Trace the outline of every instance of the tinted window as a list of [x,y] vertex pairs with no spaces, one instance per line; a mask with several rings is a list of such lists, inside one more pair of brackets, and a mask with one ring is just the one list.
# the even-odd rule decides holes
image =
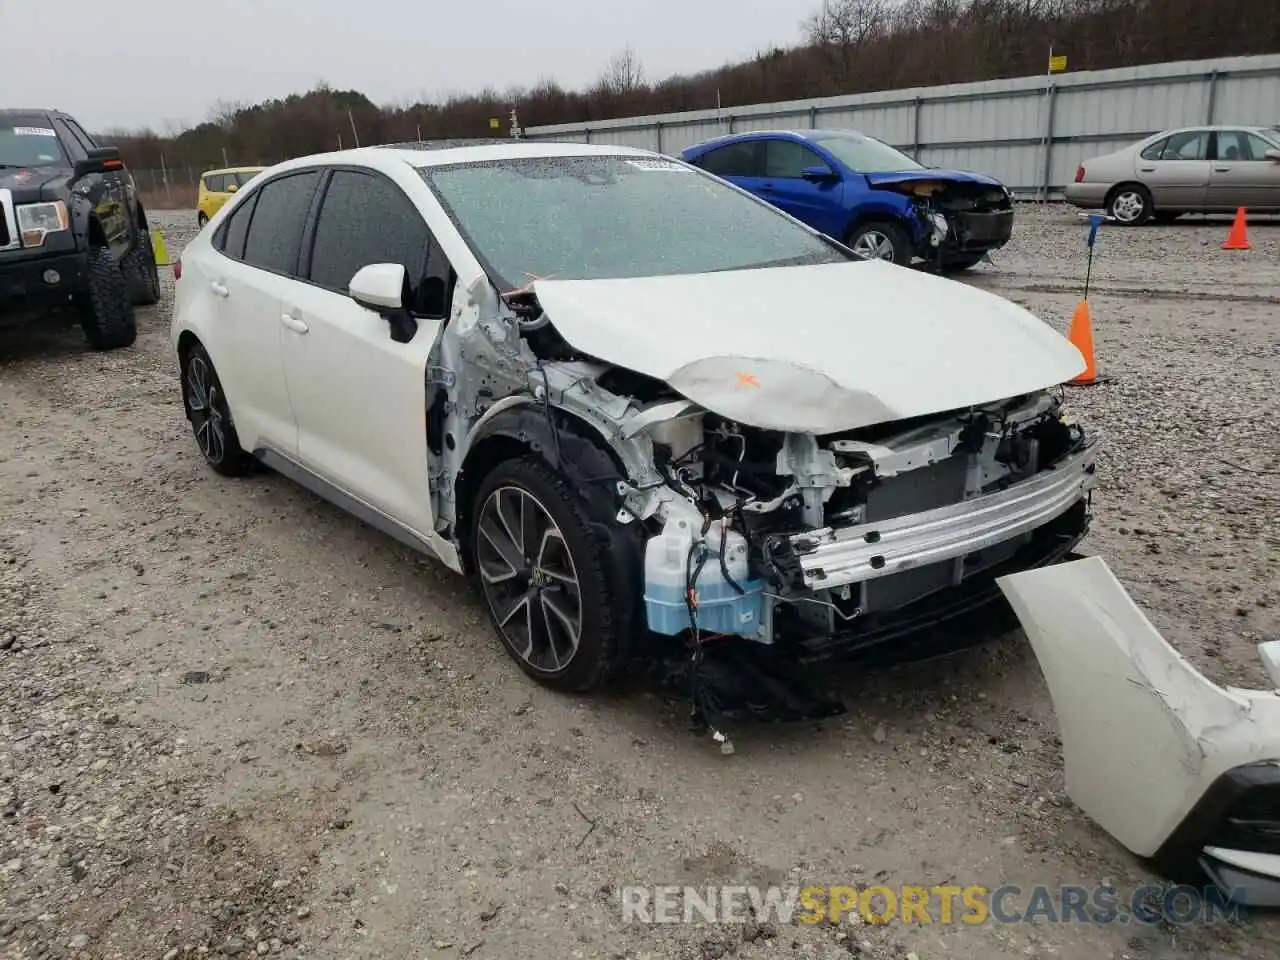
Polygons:
[[292,174],[272,181],[259,188],[257,201],[245,246],[244,260],[255,266],[278,272],[292,274],[296,268],[296,260],[304,225],[319,174],[316,170],[299,174]]
[[24,167],[62,165],[67,162],[62,148],[48,118],[42,115],[11,115],[6,117],[0,129],[0,164]]
[[670,160],[646,157],[594,156],[514,159],[425,168],[421,171],[456,225],[495,281],[505,289],[523,288],[534,278],[582,279],[663,276],[738,269],[848,261],[846,257],[771,206],[746,195],[725,182]]
[[888,172],[922,169],[921,164],[887,144],[873,138],[855,134],[811,138],[856,173]]
[[734,144],[711,151],[702,157],[698,165],[709,172],[718,176],[730,176],[749,177],[761,175],[761,166],[758,156],[758,141],[748,141]]
[[341,170],[334,173],[327,189],[317,222],[310,266],[310,280],[331,290],[346,293],[352,277],[364,266],[376,263],[398,263],[405,267],[414,297],[424,273],[429,234],[423,218],[402,191],[391,182],[377,175]]
[[226,255],[238,259],[243,259],[245,244],[254,208],[258,199],[256,193],[232,211],[226,223],[223,227],[220,247]]
[[1164,150],[1168,142],[1168,138],[1163,138],[1150,145],[1142,151],[1140,155],[1143,159],[1150,160],[1160,160]]
[[1217,134],[1217,158],[1222,160],[1261,161],[1267,159],[1265,155],[1267,151],[1275,148],[1261,137],[1242,131],[1224,131]]
[[212,192],[223,192],[225,189],[225,176],[221,174],[211,174],[204,177],[206,189]]
[[99,145],[96,140],[81,128],[77,121],[68,117],[66,123],[72,132],[86,150],[97,148]]
[[234,174],[235,179],[239,187],[243,188],[247,183],[261,171],[259,170],[251,171],[240,171]]
[[765,156],[765,176],[777,178],[801,178],[805,169],[809,167],[821,167],[829,169],[828,165],[821,157],[805,146],[795,141],[777,140],[766,141]]
[[60,136],[63,144],[73,160],[87,159],[87,153],[84,147],[76,138],[72,131],[63,120],[55,118],[53,122],[54,127]]
[[1168,139],[1160,158],[1165,161],[1176,160],[1205,160],[1208,155],[1209,135],[1207,131],[1189,131],[1171,135]]

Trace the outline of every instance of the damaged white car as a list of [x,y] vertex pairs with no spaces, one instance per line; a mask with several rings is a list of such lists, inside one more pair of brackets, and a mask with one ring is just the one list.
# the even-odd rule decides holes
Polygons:
[[372,148],[299,158],[267,170],[217,214],[181,255],[172,331],[187,414],[205,460],[224,475],[266,464],[457,571],[475,575],[505,648],[527,673],[560,689],[587,690],[668,642],[697,664],[704,646],[768,649],[808,662],[936,626],[1000,597],[996,576],[1060,561],[1088,529],[1095,442],[1063,415],[1059,386],[1085,369],[1079,351],[1031,313],[991,293],[886,263],[865,261],[761,200],[683,162],[630,148],[514,141],[421,149]]

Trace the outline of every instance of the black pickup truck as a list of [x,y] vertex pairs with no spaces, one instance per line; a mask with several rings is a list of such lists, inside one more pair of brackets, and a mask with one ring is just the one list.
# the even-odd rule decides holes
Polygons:
[[146,214],[133,181],[116,148],[102,145],[69,115],[49,109],[0,109],[0,328],[20,326],[66,314],[77,315],[91,348],[105,350],[128,346],[136,340],[135,305],[156,303],[160,296],[158,272]]

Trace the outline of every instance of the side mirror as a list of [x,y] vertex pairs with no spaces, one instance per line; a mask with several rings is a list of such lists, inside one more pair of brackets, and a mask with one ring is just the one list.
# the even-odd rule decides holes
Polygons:
[[407,274],[402,264],[380,263],[363,266],[352,278],[349,285],[349,294],[356,303],[383,316],[391,327],[392,338],[398,342],[408,343],[417,331],[417,323],[404,305],[407,285]]
[[100,147],[87,150],[88,156],[84,159],[77,161],[74,166],[74,176],[79,177],[86,175],[122,169],[124,165],[118,147]]
[[819,165],[806,168],[802,171],[803,179],[813,182],[825,182],[837,179],[837,175],[833,170],[826,166]]
[[229,194],[233,194],[237,192],[239,188],[237,183],[231,183],[227,186],[226,190]]
[[1266,158],[1276,162],[1280,162],[1280,149],[1273,149],[1265,151],[1264,155]]

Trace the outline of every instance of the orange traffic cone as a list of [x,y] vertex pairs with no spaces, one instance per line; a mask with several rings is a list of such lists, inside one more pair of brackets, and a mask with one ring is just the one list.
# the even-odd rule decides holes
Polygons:
[[1068,339],[1081,352],[1086,364],[1086,369],[1069,383],[1077,385],[1089,385],[1099,381],[1094,349],[1091,321],[1091,313],[1088,301],[1086,299],[1079,302],[1075,310],[1069,330]]
[[1251,249],[1247,234],[1247,216],[1245,207],[1239,207],[1237,211],[1228,237],[1222,245],[1222,250],[1247,250]]

